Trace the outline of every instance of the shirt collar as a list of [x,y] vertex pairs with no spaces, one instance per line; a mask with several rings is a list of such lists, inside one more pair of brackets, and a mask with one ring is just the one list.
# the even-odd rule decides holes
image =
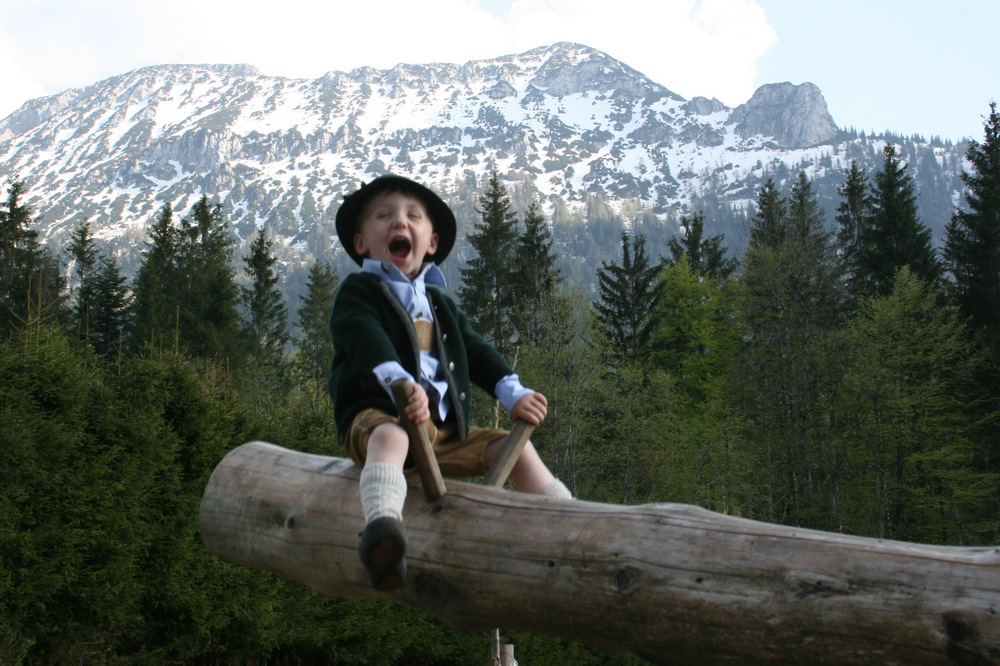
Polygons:
[[365,258],[362,264],[362,272],[376,274],[388,282],[407,282],[415,284],[423,283],[429,285],[446,288],[446,281],[444,275],[434,262],[425,262],[417,277],[411,280],[399,270],[397,266],[389,262],[380,262],[376,260]]

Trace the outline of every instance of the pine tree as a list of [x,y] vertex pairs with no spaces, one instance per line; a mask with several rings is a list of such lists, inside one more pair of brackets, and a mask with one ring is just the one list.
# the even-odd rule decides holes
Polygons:
[[995,362],[1000,363],[1000,116],[993,102],[984,126],[985,134],[983,142],[971,142],[966,156],[974,171],[961,174],[966,187],[965,198],[969,210],[956,210],[946,228],[944,259],[952,279],[948,292],[963,314],[969,318],[971,330],[981,338]]
[[462,306],[475,328],[494,345],[503,356],[510,358],[516,342],[512,316],[516,291],[515,285],[519,279],[517,250],[519,238],[516,215],[512,212],[509,198],[495,171],[489,181],[487,190],[481,195],[477,209],[481,219],[467,240],[478,255],[469,261],[467,267],[461,269],[462,284],[458,292]]
[[94,310],[94,287],[95,269],[98,263],[100,253],[97,249],[90,227],[89,221],[84,221],[75,228],[72,234],[69,249],[70,258],[74,262],[77,279],[77,287],[74,291],[75,299],[72,316],[71,329],[76,331],[77,335],[83,339],[87,339],[90,334],[91,317]]
[[888,144],[884,150],[885,160],[883,169],[876,173],[872,187],[872,211],[870,222],[862,232],[862,241],[858,259],[858,279],[871,286],[872,293],[886,295],[891,292],[896,274],[901,267],[909,266],[914,274],[932,285],[940,284],[941,270],[932,243],[930,230],[918,219],[915,187],[906,167],[897,155],[894,147]]
[[632,240],[626,232],[621,233],[622,259],[620,264],[603,261],[597,273],[599,293],[599,300],[594,304],[598,324],[606,339],[606,353],[611,362],[618,365],[635,362],[648,353],[651,336],[658,323],[659,274],[661,267],[657,264],[651,264],[645,250],[646,238],[640,234]]
[[739,263],[734,259],[726,257],[727,249],[723,244],[723,234],[704,239],[704,214],[696,211],[691,217],[683,216],[679,222],[684,235],[668,239],[667,244],[671,256],[664,261],[667,266],[677,266],[682,256],[686,254],[689,267],[697,274],[724,281],[733,273]]
[[179,304],[178,299],[183,282],[179,277],[180,232],[173,222],[173,211],[169,204],[164,204],[150,228],[150,238],[143,253],[143,258],[134,281],[132,308],[127,338],[130,350],[136,351],[145,346],[162,347],[172,340],[176,331]]
[[100,256],[94,239],[89,221],[83,221],[72,232],[69,248],[70,256],[76,264],[76,271],[79,282],[85,276],[90,274],[97,264]]
[[36,230],[31,227],[34,223],[30,208],[20,202],[25,187],[22,181],[13,181],[9,187],[7,201],[0,203],[0,335],[6,335],[30,322],[37,323],[48,320],[58,320],[62,315],[62,301],[61,292],[63,284],[57,262],[46,249],[42,247]]
[[122,275],[117,260],[114,256],[102,256],[98,261],[98,266],[91,279],[92,285],[90,289],[92,305],[90,313],[88,341],[97,353],[108,358],[115,356],[121,349],[125,329],[128,323],[131,300],[126,278]]
[[301,297],[301,304],[297,312],[301,336],[293,342],[297,350],[295,365],[298,372],[309,382],[316,384],[322,383],[329,373],[333,356],[333,350],[329,324],[329,320],[339,279],[328,263],[316,260],[311,267],[306,285],[307,289],[306,295]]
[[520,338],[530,346],[537,344],[546,321],[545,312],[546,306],[555,296],[562,279],[559,270],[555,268],[556,255],[553,251],[553,241],[548,227],[537,203],[532,201],[524,217],[524,232],[517,247],[518,277],[514,284],[515,290],[512,319]]
[[289,336],[287,329],[287,311],[280,291],[277,286],[279,278],[274,269],[278,259],[270,252],[274,242],[267,238],[265,229],[261,228],[250,245],[250,255],[246,258],[245,267],[251,286],[241,288],[241,303],[243,307],[243,329],[251,347],[251,355],[259,362],[275,363],[283,359]]
[[782,197],[773,179],[768,179],[759,194],[756,209],[751,219],[750,232],[750,244],[775,249],[780,248],[785,240],[786,224],[786,203]]
[[837,240],[841,258],[842,269],[847,277],[850,293],[871,293],[871,287],[863,282],[867,275],[859,268],[859,256],[862,246],[862,240],[870,223],[872,212],[872,203],[869,183],[866,174],[856,161],[852,160],[845,182],[838,187],[838,193],[841,198],[835,218],[839,225]]
[[206,195],[193,206],[190,216],[182,219],[179,236],[181,241],[178,256],[178,275],[185,276],[177,302],[179,309],[179,335],[184,347],[194,356],[204,358],[227,358],[233,365],[239,365],[245,356],[240,337],[238,304],[239,294],[232,265],[235,243],[223,219],[221,204],[211,205]]

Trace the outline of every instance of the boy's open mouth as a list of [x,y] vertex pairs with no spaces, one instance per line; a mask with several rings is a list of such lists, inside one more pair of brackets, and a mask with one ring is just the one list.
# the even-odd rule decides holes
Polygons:
[[401,237],[397,237],[390,241],[388,248],[391,255],[397,258],[405,258],[410,252],[411,248],[411,244],[408,239]]

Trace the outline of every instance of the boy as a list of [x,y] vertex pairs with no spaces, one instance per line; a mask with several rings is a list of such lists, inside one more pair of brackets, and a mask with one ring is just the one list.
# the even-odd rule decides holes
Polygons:
[[[329,383],[343,449],[361,466],[360,493],[366,523],[358,551],[375,589],[386,591],[405,586],[406,531],[401,518],[407,487],[404,472],[412,470],[407,433],[399,423],[389,386],[394,379],[407,378],[415,388],[404,412],[416,424],[426,424],[442,474],[467,476],[484,474],[499,452],[507,430],[469,428],[467,408],[471,381],[498,398],[512,416],[538,426],[548,414],[544,395],[525,388],[494,347],[472,330],[464,313],[440,290],[445,281],[436,263],[446,259],[456,239],[456,220],[450,208],[431,190],[406,178],[386,174],[346,196],[336,216],[337,234],[347,253],[363,268],[345,279],[336,296],[330,323],[335,352]],[[519,490],[570,499],[566,486],[552,476],[529,441],[510,475]]]

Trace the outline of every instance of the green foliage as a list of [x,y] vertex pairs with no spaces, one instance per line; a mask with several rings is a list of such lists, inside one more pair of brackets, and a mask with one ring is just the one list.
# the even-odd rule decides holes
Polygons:
[[730,313],[732,307],[729,298],[716,281],[695,271],[684,253],[675,264],[666,268],[660,276],[661,291],[659,303],[658,324],[652,336],[652,359],[658,368],[674,375],[679,389],[693,401],[704,400],[719,392],[717,383],[725,377],[728,364],[736,350],[737,331]]
[[63,284],[57,263],[48,250],[41,245],[37,231],[31,228],[33,221],[31,209],[21,203],[24,186],[22,181],[14,181],[9,186],[7,199],[0,203],[0,336],[6,336],[11,332],[32,325],[57,322],[64,316],[61,292]]
[[136,650],[152,661],[156,655],[182,660],[202,650],[213,628],[229,625],[227,617],[242,601],[231,594],[219,595],[220,574],[238,577],[241,587],[253,577],[249,573],[223,569],[201,547],[197,527],[197,506],[210,470],[240,436],[239,419],[215,402],[206,378],[181,359],[135,359],[116,373],[104,373],[86,350],[74,350],[60,334],[42,330],[11,341],[3,351],[0,371],[5,428],[2,445],[5,497],[3,541],[4,620],[7,656],[26,655],[28,663],[105,662],[123,651]]
[[952,311],[941,307],[938,293],[904,267],[898,274],[891,295],[866,300],[850,331],[850,345],[857,350],[845,375],[844,411],[852,416],[845,429],[851,464],[851,492],[861,494],[846,506],[869,507],[865,513],[853,516],[848,531],[882,537],[943,543],[987,543],[996,538],[994,498],[997,475],[975,471],[971,421],[964,416],[975,397],[971,393],[973,373],[979,360],[971,348],[963,327]]
[[133,321],[130,336],[130,347],[134,351],[147,347],[181,350],[196,357],[226,359],[234,366],[239,366],[244,358],[237,305],[239,294],[232,265],[234,242],[222,217],[221,205],[211,205],[205,196],[193,206],[190,216],[182,219],[178,227],[174,225],[170,206],[164,206],[151,228],[150,243],[136,277]]
[[753,444],[766,488],[761,511],[767,520],[783,522],[793,514],[800,523],[815,525],[816,514],[824,513],[825,475],[829,473],[821,464],[825,453],[823,435],[828,419],[829,384],[837,378],[834,330],[840,314],[838,269],[831,242],[807,180],[802,175],[786,201],[767,185],[760,194],[758,213],[751,228],[752,242],[743,261],[743,277],[737,288],[737,316],[744,344],[732,367],[733,396],[745,417],[747,439]]
[[595,390],[595,383],[599,381],[599,363],[595,346],[589,338],[590,327],[585,317],[589,304],[580,293],[565,289],[552,298],[540,301],[538,308],[540,326],[537,343],[520,348],[517,370],[525,384],[544,394],[548,401],[548,415],[545,421],[533,434],[532,441],[550,470],[575,493],[579,493],[579,482],[590,475],[585,447],[588,432],[593,429],[587,396]]

